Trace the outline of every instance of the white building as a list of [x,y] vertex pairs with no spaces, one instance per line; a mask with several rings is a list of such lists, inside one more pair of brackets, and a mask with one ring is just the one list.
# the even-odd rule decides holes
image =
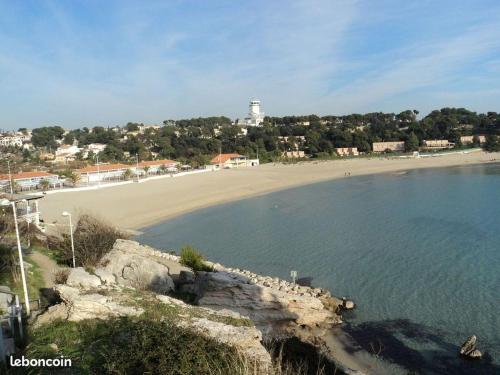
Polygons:
[[250,101],[249,108],[249,112],[248,117],[244,119],[244,124],[248,126],[260,126],[262,123],[264,119],[264,112],[261,112],[260,105],[261,105],[260,100],[258,100],[254,99]]
[[13,146],[18,147],[22,147],[23,143],[23,138],[22,136],[14,135],[9,135],[5,136],[1,136],[0,139],[0,146],[5,147]]

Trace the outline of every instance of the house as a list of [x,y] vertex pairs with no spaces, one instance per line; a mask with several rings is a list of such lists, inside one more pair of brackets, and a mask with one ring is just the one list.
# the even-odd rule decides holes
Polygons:
[[75,172],[80,175],[81,181],[87,183],[92,183],[101,181],[105,181],[121,179],[124,177],[125,172],[129,169],[133,171],[136,168],[129,165],[118,163],[114,164],[100,164],[89,166],[76,170]]
[[[48,186],[53,188],[62,186],[62,182],[60,180],[58,175],[45,172],[41,171],[33,171],[29,172],[22,172],[11,174],[12,179],[22,192],[24,190],[41,189],[44,183],[41,181],[48,181]],[[0,174],[0,185],[3,191],[10,191],[10,180],[8,174]]]
[[452,148],[456,145],[454,143],[450,142],[447,140],[424,140],[423,143],[423,147],[427,149],[447,149]]
[[305,156],[305,152],[302,150],[297,150],[295,151],[287,151],[282,153],[282,156],[286,158],[304,158]]
[[140,175],[145,174],[145,169],[147,166],[147,175],[153,174],[157,174],[163,171],[172,172],[177,172],[178,168],[179,162],[173,161],[174,160],[162,159],[164,160],[143,161],[138,163],[139,171]]
[[16,209],[16,213],[18,221],[23,221],[31,224],[32,223],[36,225],[40,225],[40,214],[38,200],[44,197],[43,195],[33,195],[35,194],[26,195],[14,194],[0,193],[0,199],[7,199],[12,202],[15,202]]
[[347,156],[359,156],[359,153],[357,147],[346,147],[342,148],[335,148],[335,153],[336,151],[337,155],[342,157]]
[[80,152],[81,150],[80,148],[75,145],[62,145],[56,149],[55,154],[54,162],[66,163],[69,161],[74,161],[76,158],[76,154]]
[[221,154],[216,156],[212,159],[210,163],[215,166],[221,168],[236,168],[242,166],[247,166],[247,157],[245,156],[234,153],[229,153],[227,154]]
[[461,136],[460,139],[461,143],[464,145],[472,144],[474,141],[474,137],[477,137],[480,145],[484,144],[486,141],[486,136],[482,135],[477,135],[473,136]]
[[7,147],[11,146],[18,147],[22,147],[23,143],[23,137],[18,135],[6,135],[0,137],[0,147]]
[[372,148],[373,152],[385,152],[389,151],[394,152],[404,152],[405,150],[405,142],[403,141],[394,141],[390,142],[375,142],[372,144]]

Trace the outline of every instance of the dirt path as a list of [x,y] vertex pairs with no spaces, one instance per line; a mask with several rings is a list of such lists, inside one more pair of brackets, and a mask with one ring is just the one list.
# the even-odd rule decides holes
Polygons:
[[60,268],[55,261],[40,252],[34,251],[30,257],[37,264],[41,271],[45,284],[47,288],[54,286],[54,272]]

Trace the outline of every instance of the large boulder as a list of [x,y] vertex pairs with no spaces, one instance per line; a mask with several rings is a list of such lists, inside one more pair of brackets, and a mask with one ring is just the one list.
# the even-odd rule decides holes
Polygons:
[[101,281],[96,275],[92,275],[87,272],[81,267],[80,267],[70,269],[66,283],[67,285],[76,287],[87,288],[93,288],[97,287],[101,285]]
[[152,249],[133,241],[123,240],[117,240],[113,248],[109,253],[105,255],[101,261],[100,269],[107,271],[114,275],[118,284],[139,289],[147,289],[159,293],[165,294],[175,289],[174,283],[169,273],[169,269],[164,259],[152,255]]

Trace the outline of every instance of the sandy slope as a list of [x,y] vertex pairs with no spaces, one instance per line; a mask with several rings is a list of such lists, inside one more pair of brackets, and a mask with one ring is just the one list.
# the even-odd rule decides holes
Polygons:
[[391,158],[355,159],[332,161],[308,162],[292,165],[276,165],[268,164],[258,167],[219,171],[174,178],[167,177],[138,184],[131,184],[96,190],[70,192],[47,195],[40,203],[40,208],[46,223],[65,223],[64,219],[60,215],[62,211],[68,210],[74,213],[91,212],[110,221],[121,228],[137,229],[177,215],[212,205],[267,193],[273,191],[330,179],[345,178],[345,173],[350,172],[352,176],[399,171],[418,168],[439,167],[462,165],[500,161],[500,153],[492,153],[475,152],[468,154],[458,154],[431,158],[411,159]]

